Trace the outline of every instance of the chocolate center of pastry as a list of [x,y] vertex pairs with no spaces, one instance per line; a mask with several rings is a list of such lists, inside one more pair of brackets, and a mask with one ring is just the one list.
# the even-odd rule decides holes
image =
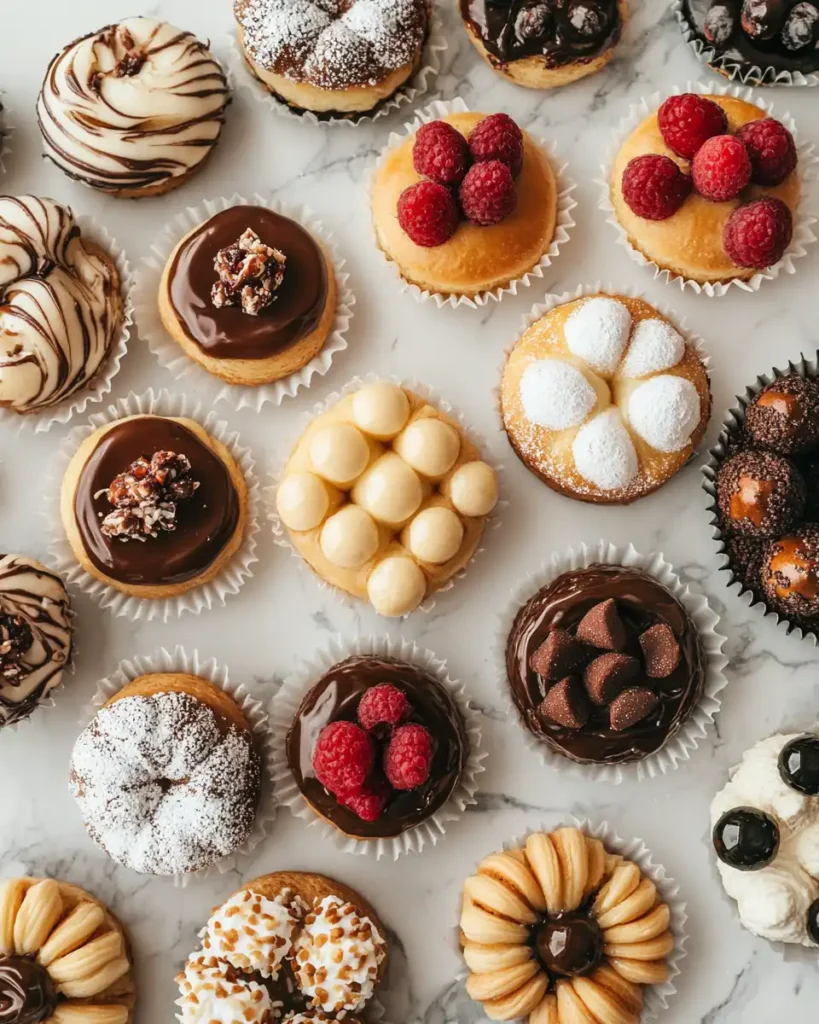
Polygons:
[[7,683],[15,683],[26,670],[22,662],[22,655],[33,645],[33,635],[30,625],[21,615],[0,614],[0,677]]
[[603,935],[597,923],[589,916],[581,912],[562,913],[547,920],[537,928],[534,937],[534,949],[548,974],[567,976],[580,976],[590,973],[603,959]]
[[254,230],[247,228],[235,244],[220,249],[214,261],[214,267],[219,279],[213,286],[211,296],[213,305],[218,308],[228,305],[240,306],[243,312],[256,316],[276,299],[276,291],[281,285],[284,278],[286,258],[282,251],[263,244]]
[[9,956],[0,958],[0,1024],[34,1024],[50,1019],[58,1003],[58,996],[47,971],[34,960],[24,956]]

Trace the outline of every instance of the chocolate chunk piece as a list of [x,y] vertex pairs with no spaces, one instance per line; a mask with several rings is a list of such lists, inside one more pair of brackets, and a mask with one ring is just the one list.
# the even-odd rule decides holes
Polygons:
[[570,676],[553,685],[537,710],[541,717],[569,729],[575,730],[583,727],[588,721],[591,711],[588,698],[578,678]]
[[622,651],[627,642],[626,633],[614,599],[610,598],[592,607],[580,621],[576,629],[576,639],[600,649],[611,651]]
[[623,688],[637,679],[640,673],[640,664],[638,658],[614,652],[601,655],[593,660],[586,668],[584,675],[585,686],[591,700],[599,706],[604,706],[612,701]]
[[659,705],[659,699],[655,693],[649,689],[642,687],[632,687],[622,691],[611,703],[609,709],[611,729],[616,732],[622,732],[643,720]]
[[549,633],[546,639],[530,657],[529,666],[533,671],[549,680],[561,680],[582,666],[592,654],[587,647],[573,638],[569,632],[559,628],[554,628]]
[[646,676],[656,679],[664,679],[671,675],[680,666],[681,652],[679,644],[672,630],[666,623],[658,622],[639,636],[639,642],[643,652]]

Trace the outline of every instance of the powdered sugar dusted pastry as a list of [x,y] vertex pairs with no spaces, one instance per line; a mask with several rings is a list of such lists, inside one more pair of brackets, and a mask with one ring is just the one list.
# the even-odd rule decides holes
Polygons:
[[510,353],[502,376],[501,395],[503,421],[510,443],[523,463],[553,489],[581,501],[615,504],[628,503],[658,489],[690,459],[707,426],[711,403],[707,372],[696,351],[668,319],[642,299],[597,294],[557,306],[525,331]]
[[50,62],[36,108],[46,154],[71,177],[115,196],[135,198],[163,193],[182,184],[207,158],[220,135],[229,94],[225,74],[206,46],[192,34],[156,19],[135,17],[108,26],[69,45]]
[[71,210],[49,199],[4,196],[0,198],[0,405],[19,413],[36,412],[62,401],[90,382],[102,364],[121,328],[123,308],[120,277],[110,257],[95,243],[82,235]]

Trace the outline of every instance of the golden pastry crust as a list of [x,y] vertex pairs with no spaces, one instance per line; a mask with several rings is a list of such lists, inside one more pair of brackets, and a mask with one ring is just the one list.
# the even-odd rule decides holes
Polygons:
[[100,571],[87,555],[75,515],[75,498],[85,465],[107,433],[130,420],[142,418],[137,415],[116,420],[97,429],[83,441],[71,459],[65,473],[61,488],[61,520],[68,540],[74,554],[83,570],[95,578],[121,592],[137,598],[158,599],[177,596],[214,579],[238,550],[244,538],[249,519],[249,495],[243,473],[226,446],[211,436],[194,420],[176,417],[171,418],[188,430],[219,459],[227,471],[236,494],[239,508],[235,529],[230,539],[209,567],[202,573],[186,581],[161,585],[135,585],[121,582]]
[[[403,190],[421,180],[413,165],[414,134],[389,153],[374,174],[372,188],[372,215],[378,245],[390,260],[396,263],[404,279],[422,289],[442,294],[473,296],[505,286],[533,269],[548,249],[554,236],[557,219],[557,182],[548,158],[524,130],[524,153],[522,169],[516,181],[517,205],[511,215],[497,224],[485,227],[462,220],[451,239],[438,247],[422,247],[413,242],[400,226],[397,213],[398,200]],[[465,136],[488,115],[468,112],[449,115],[443,119]]]
[[[632,336],[635,326],[645,320],[658,320],[676,330],[676,325],[643,299],[614,294],[599,293],[568,302],[556,307],[526,330],[509,353],[504,369],[501,386],[501,408],[504,428],[515,452],[524,464],[551,488],[569,497],[591,503],[626,504],[645,496],[661,487],[691,459],[707,428],[711,406],[710,386],[706,369],[691,342],[686,340],[683,358],[670,368],[638,377],[624,377],[620,368],[629,353],[629,346],[624,350],[613,375],[597,373],[581,358],[569,351],[564,332],[566,322],[573,312],[592,299],[602,297],[615,299],[629,310],[632,322]],[[595,390],[597,399],[585,419],[586,423],[608,407],[617,407],[636,451],[639,472],[627,487],[608,491],[584,478],[577,469],[571,448],[581,424],[560,430],[551,430],[532,422],[525,414],[520,387],[524,372],[533,362],[544,359],[558,359],[579,369]],[[685,446],[678,451],[662,452],[648,445],[631,427],[626,412],[630,395],[644,382],[660,375],[682,377],[695,387],[700,403],[700,420]]]
[[[619,222],[627,234],[629,243],[649,260],[671,273],[702,284],[752,279],[759,271],[755,269],[738,267],[725,252],[722,241],[725,224],[738,206],[761,197],[773,197],[782,200],[795,216],[800,201],[801,183],[798,169],[777,187],[763,187],[751,184],[734,200],[713,203],[693,191],[674,215],[662,221],[653,221],[637,216],[624,201],[621,184],[624,171],[630,160],[646,154],[665,155],[675,161],[685,173],[690,173],[690,162],[678,156],[666,146],[659,129],[656,111],[635,128],[619,150],[612,168],[610,183],[610,198]],[[768,116],[762,108],[742,100],[726,96],[709,95],[705,96],[722,107],[727,116],[729,133],[733,133],[745,124]]]
[[127,684],[102,705],[106,707],[126,698],[140,696],[147,697],[162,693],[174,692],[187,694],[211,709],[216,716],[221,728],[226,732],[231,724],[247,733],[251,733],[251,726],[244,713],[231,696],[206,679],[188,674],[176,672],[146,674],[136,678]]

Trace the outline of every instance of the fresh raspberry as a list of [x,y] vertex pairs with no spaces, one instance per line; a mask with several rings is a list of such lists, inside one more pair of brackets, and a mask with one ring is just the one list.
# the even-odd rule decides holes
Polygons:
[[515,178],[520,172],[523,160],[523,136],[521,130],[511,117],[504,113],[497,113],[484,118],[470,133],[468,143],[473,159],[477,162],[484,162],[498,160],[507,165]]
[[498,160],[491,160],[486,162],[473,164],[462,182],[459,195],[464,214],[472,222],[480,225],[487,226],[498,223],[510,215],[516,206],[517,198],[513,176],[510,167]]
[[433,743],[429,732],[422,726],[414,724],[398,726],[384,752],[384,768],[389,783],[397,790],[412,790],[424,784],[429,776],[433,754]]
[[687,93],[671,97],[663,103],[658,112],[658,126],[666,144],[675,154],[690,160],[707,140],[714,136],[724,134],[727,129],[727,120],[724,110],[715,102],[697,94]]
[[390,792],[385,782],[375,780],[358,790],[342,797],[339,802],[359,817],[362,821],[371,822],[377,821],[381,815],[389,799]]
[[797,153],[793,137],[784,125],[772,118],[765,118],[747,123],[738,130],[736,136],[746,145],[752,166],[752,181],[759,186],[773,187],[784,181],[795,169],[797,162]]
[[334,795],[341,795],[360,790],[363,786],[375,762],[375,749],[370,736],[354,723],[341,720],[331,723],[323,729],[319,736],[313,755],[312,764],[317,780]]
[[750,157],[744,143],[736,136],[722,135],[713,137],[705,142],[695,156],[692,165],[692,176],[694,187],[704,198],[717,202],[734,199],[750,181],[752,170]]
[[691,191],[691,178],[683,173],[675,162],[667,156],[647,154],[632,159],[625,168],[622,181],[622,191],[625,202],[638,217],[651,220],[664,220],[676,213]]
[[757,269],[766,269],[779,261],[790,243],[793,233],[793,220],[789,207],[779,199],[767,197],[740,206],[732,213],[723,230],[723,243],[726,253],[738,266]]
[[464,178],[469,162],[469,151],[466,140],[455,128],[443,121],[434,121],[422,126],[416,134],[413,150],[413,164],[417,173],[444,185],[456,185]]
[[457,206],[451,193],[444,185],[427,180],[422,180],[404,190],[398,198],[398,217],[401,227],[416,244],[426,247],[435,247],[445,243],[454,233],[460,221]]
[[372,687],[366,691],[358,706],[358,719],[361,726],[369,732],[380,725],[398,725],[408,717],[410,712],[410,705],[404,692],[389,684],[381,684]]

